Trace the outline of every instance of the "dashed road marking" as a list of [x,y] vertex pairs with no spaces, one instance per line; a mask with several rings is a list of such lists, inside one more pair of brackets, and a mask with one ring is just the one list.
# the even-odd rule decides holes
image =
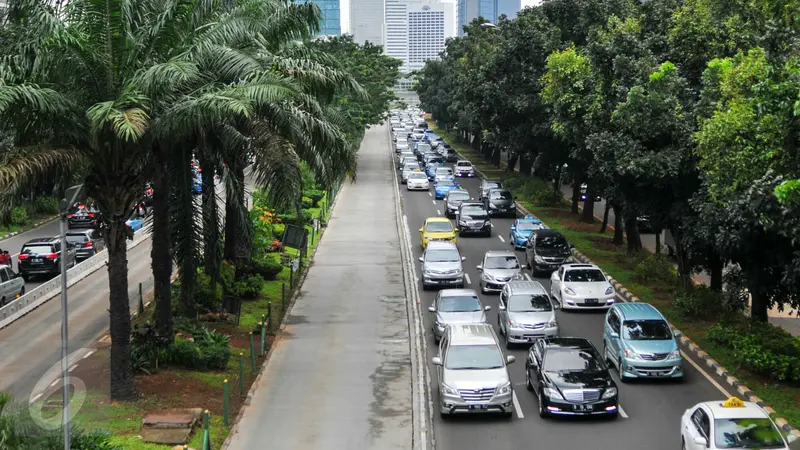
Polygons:
[[464,274],[465,280],[466,280],[466,284],[471,284],[471,282],[470,278],[468,274]]
[[497,235],[500,240],[505,243],[505,239],[501,236],[503,235]]
[[73,370],[77,368],[77,364],[76,364],[72,366],[68,369],[68,372],[72,372]]
[[434,200],[432,200],[432,202],[435,206],[436,205],[436,201]]
[[732,395],[718,383],[702,368],[692,359],[684,352],[681,349],[681,355],[683,356],[683,360],[689,362],[693,366],[715,387],[727,398],[733,397]]
[[429,196],[433,197],[432,196],[432,193],[430,192],[428,192]]
[[441,215],[440,209],[439,211],[437,208],[437,215]]
[[525,418],[523,413],[519,402],[515,391],[512,391],[512,398],[514,407],[518,417],[521,419]]
[[91,350],[87,352],[87,354],[81,359],[86,359],[96,352],[96,350]]
[[43,396],[43,393],[40,393],[35,396],[29,401],[29,404],[33,404],[34,403]]
[[622,417],[626,419],[629,417],[620,404],[619,406],[618,404],[618,411],[621,417]]
[[523,275],[526,280],[531,281],[532,281],[532,280],[531,276],[527,273],[524,273]]
[[59,383],[60,379],[61,378],[54,380],[50,385],[50,387],[54,387],[55,386]]

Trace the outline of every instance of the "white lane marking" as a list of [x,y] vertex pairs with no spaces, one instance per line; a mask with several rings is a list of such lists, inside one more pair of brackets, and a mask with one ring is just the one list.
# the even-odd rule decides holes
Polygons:
[[61,379],[60,378],[55,380],[50,384],[50,387],[53,387],[57,385]]
[[524,416],[515,391],[512,391],[512,398],[514,407],[518,417],[523,420]]
[[437,208],[437,215],[441,215],[440,209],[439,211]]
[[471,284],[471,282],[470,278],[468,274],[464,274],[465,280],[466,280],[466,284]]
[[629,417],[622,407],[622,406],[618,404],[618,411],[620,415],[621,416],[626,419]]
[[77,364],[76,364],[72,366],[68,369],[68,372],[72,372],[73,370],[77,368]]
[[500,240],[505,243],[505,239],[500,235],[497,235]]
[[17,257],[19,254],[20,253],[18,253],[11,255],[11,257],[12,259]]
[[493,223],[490,223],[490,227],[494,228],[494,227]]
[[30,400],[29,404],[33,404],[34,403],[39,399],[42,397],[43,393],[39,393]]
[[85,359],[89,357],[97,351],[95,350],[91,350],[81,359]]
[[526,280],[531,281],[532,281],[532,280],[531,276],[528,273],[524,273],[523,276],[524,276]]
[[436,205],[436,201],[434,200],[432,200],[432,202],[435,206]]
[[428,192],[429,196],[432,196],[432,193],[430,192]]
[[702,368],[694,361],[683,351],[681,349],[681,354],[683,357],[684,361],[687,361],[691,364],[715,387],[724,395],[729,398],[733,396],[727,391],[718,383]]

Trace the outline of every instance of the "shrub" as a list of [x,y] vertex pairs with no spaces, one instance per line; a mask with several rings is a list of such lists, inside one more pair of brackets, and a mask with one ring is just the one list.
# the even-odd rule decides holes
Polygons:
[[312,200],[312,207],[318,207],[321,200],[325,196],[325,192],[321,190],[308,190],[304,192],[304,196]]
[[301,205],[302,209],[308,209],[313,207],[314,203],[312,199],[308,197],[303,196],[301,200]]
[[672,262],[665,256],[652,254],[645,257],[635,266],[634,273],[634,278],[637,282],[646,283],[656,282],[671,285],[675,284],[677,279],[676,273]]
[[782,328],[769,324],[746,319],[732,321],[720,322],[709,329],[707,336],[713,342],[729,349],[738,363],[749,370],[775,380],[786,381],[800,381],[800,338],[793,336]]
[[274,224],[273,227],[273,235],[276,239],[280,240],[283,238],[285,231],[285,225],[283,224]]
[[529,200],[538,206],[546,207],[562,205],[563,201],[561,194],[555,191],[552,185],[546,181],[536,177],[530,177],[518,175],[506,179],[505,183],[506,187],[510,189],[519,200]]
[[198,269],[195,290],[195,302],[199,313],[219,311],[221,304],[220,302],[223,294],[223,287],[218,283],[212,290],[211,282],[211,278],[206,274],[202,270]]
[[29,220],[27,209],[24,207],[20,206],[12,209],[11,214],[11,225],[23,226],[27,224]]
[[58,200],[54,197],[50,196],[45,196],[43,197],[36,197],[33,203],[33,207],[35,212],[39,214],[44,214],[53,215],[59,213],[59,204]]
[[261,259],[257,259],[252,262],[254,272],[261,276],[265,280],[275,280],[278,274],[283,270],[283,266],[281,263],[280,256],[276,253],[272,253]]
[[724,299],[721,293],[714,291],[703,285],[704,286],[691,286],[686,290],[677,293],[673,303],[678,314],[685,319],[718,320],[722,315]]
[[222,284],[223,290],[226,294],[232,295],[231,290],[236,280],[236,269],[234,265],[227,261],[222,261],[220,272],[220,283]]
[[[297,225],[297,217],[295,213],[282,213],[277,216],[281,223],[292,224]],[[307,225],[311,223],[312,219],[312,216],[310,212],[304,210],[302,213],[302,217],[303,225]]]

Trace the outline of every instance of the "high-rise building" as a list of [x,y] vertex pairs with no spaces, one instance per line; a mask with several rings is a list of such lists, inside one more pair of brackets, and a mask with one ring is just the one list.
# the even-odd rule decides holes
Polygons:
[[350,20],[349,25],[349,31],[353,36],[355,42],[362,44],[368,41],[377,45],[384,45],[384,23],[385,13],[384,0],[350,0],[349,16]]
[[506,15],[509,20],[511,20],[515,18],[517,14],[522,8],[522,4],[521,0],[497,0],[497,10],[498,20],[501,15]]
[[400,71],[407,73],[422,68],[427,60],[438,58],[444,47],[446,38],[455,36],[455,4],[449,3],[432,2],[425,0],[386,0],[385,27],[385,53],[403,62]]
[[471,22],[478,17],[482,17],[491,23],[496,24],[501,15],[506,15],[508,19],[514,19],[521,8],[521,0],[458,0],[457,6],[458,28],[458,36],[464,36],[463,27]]
[[335,36],[341,34],[341,13],[340,0],[298,0],[298,2],[303,2],[310,1],[316,4],[320,8],[322,15],[319,34],[323,36]]

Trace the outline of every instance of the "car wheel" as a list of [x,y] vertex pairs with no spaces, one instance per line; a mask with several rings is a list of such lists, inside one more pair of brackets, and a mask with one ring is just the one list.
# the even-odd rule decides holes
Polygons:
[[604,339],[603,348],[603,356],[604,360],[608,366],[614,366],[613,361],[610,360],[612,359],[608,357],[607,344],[605,340]]
[[531,382],[529,371],[529,370],[526,366],[525,372],[525,376],[526,386],[527,390],[532,391],[534,390],[534,388]]
[[23,286],[20,290],[19,295],[20,297],[24,296],[26,291],[25,292],[25,287]]
[[684,438],[682,436],[681,441],[681,448],[682,450],[686,450],[686,446]]
[[525,253],[525,268],[531,268],[530,261],[529,263],[528,257],[527,250]]
[[513,411],[507,411],[503,413],[504,418],[508,419],[512,419],[513,417]]
[[541,392],[538,392],[537,395],[538,408],[539,416],[542,418],[546,418],[550,415],[546,409],[543,404]]
[[508,334],[506,332],[504,335],[503,333],[504,342],[506,349],[510,349],[514,346],[513,345],[509,340]]
[[28,282],[30,277],[28,276],[30,275],[25,274],[21,274],[21,276],[26,283]]

